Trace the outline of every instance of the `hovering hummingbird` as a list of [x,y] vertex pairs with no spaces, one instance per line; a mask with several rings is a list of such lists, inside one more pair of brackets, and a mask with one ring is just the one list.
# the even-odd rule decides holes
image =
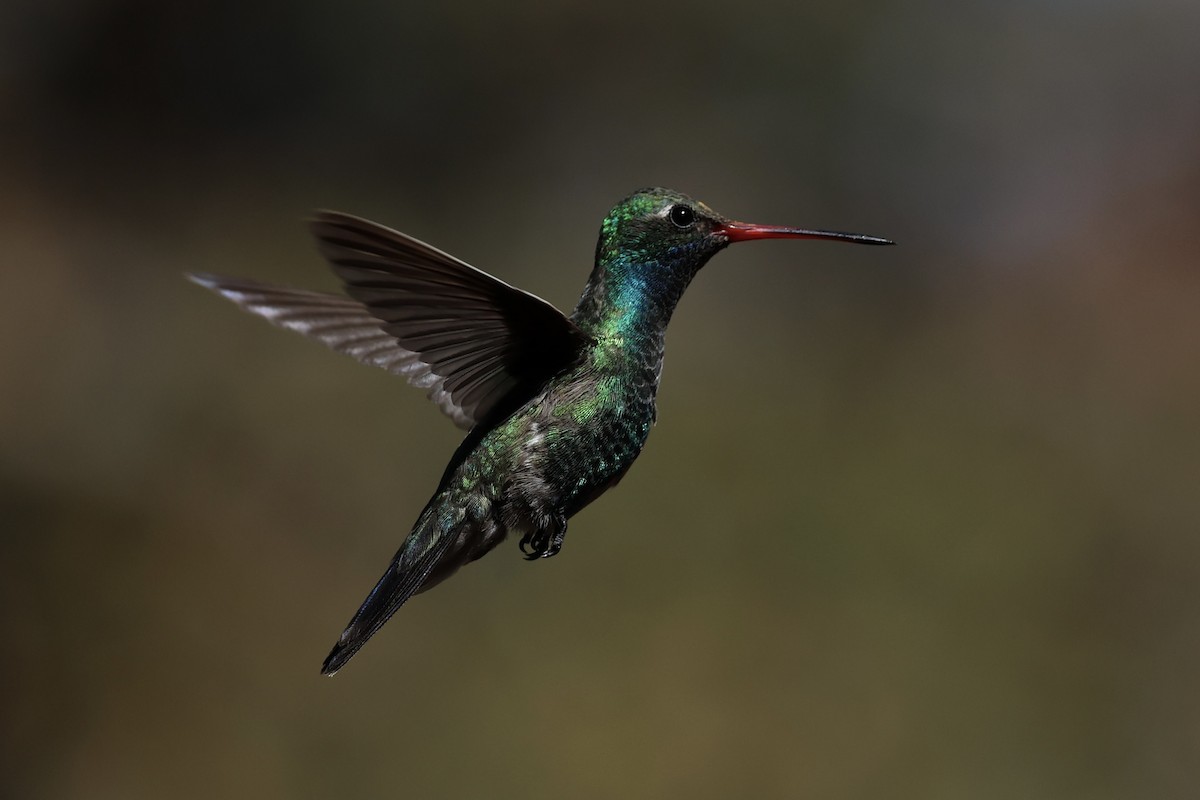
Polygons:
[[448,464],[436,490],[386,570],[337,641],[321,668],[328,676],[338,671],[409,598],[438,584],[463,565],[485,555],[511,533],[528,560],[555,556],[563,545],[568,519],[620,480],[640,452],[656,417],[655,399],[663,362],[665,329],[683,292],[708,259],[731,243],[772,238],[827,239],[885,246],[892,241],[870,236],[735,222],[676,191],[655,188],[639,190],[617,204],[602,222],[593,271],[571,316],[565,316],[546,302],[407,235],[355,216],[323,210],[310,222],[320,250],[344,284],[347,297],[207,274],[191,274],[190,279],[277,325],[311,337],[362,362],[389,370],[419,387],[460,427],[469,431]]

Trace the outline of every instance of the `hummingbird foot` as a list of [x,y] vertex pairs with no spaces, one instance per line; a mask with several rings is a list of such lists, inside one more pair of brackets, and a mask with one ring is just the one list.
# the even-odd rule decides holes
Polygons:
[[560,551],[564,540],[567,525],[566,520],[560,517],[555,517],[550,527],[537,529],[526,533],[519,542],[519,546],[526,559],[530,561],[552,557]]

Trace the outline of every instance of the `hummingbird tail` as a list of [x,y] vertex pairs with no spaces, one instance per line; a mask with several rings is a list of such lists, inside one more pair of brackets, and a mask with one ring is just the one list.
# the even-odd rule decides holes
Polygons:
[[385,572],[342,633],[323,664],[321,674],[331,676],[344,666],[410,597],[434,585],[454,571],[459,563],[447,563],[448,557],[452,562],[451,544],[462,539],[460,529],[464,522],[460,521],[447,525],[439,524],[436,515],[427,508]]

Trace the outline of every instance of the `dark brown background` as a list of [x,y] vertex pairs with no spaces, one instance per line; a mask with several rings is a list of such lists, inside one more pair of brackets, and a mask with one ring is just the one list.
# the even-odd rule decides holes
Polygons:
[[[8,4],[0,14],[0,525],[0,686],[0,794],[24,798],[735,798],[1189,798],[1200,779],[1200,368],[1200,91],[1196,2],[957,2],[443,4],[436,12],[395,2],[183,4],[67,1]],[[417,515],[459,436],[418,391],[244,315],[181,278],[183,270],[219,271],[325,289],[335,286],[300,223],[313,207],[342,208],[398,227],[569,309],[586,278],[600,218],[617,198],[647,183],[682,189],[741,219],[857,230],[898,239],[892,250],[790,242],[745,245],[718,256],[684,300],[672,329],[658,424],[644,456],[618,490],[576,518],[558,559],[526,565],[512,543],[406,608],[335,681],[318,677],[319,662]]]

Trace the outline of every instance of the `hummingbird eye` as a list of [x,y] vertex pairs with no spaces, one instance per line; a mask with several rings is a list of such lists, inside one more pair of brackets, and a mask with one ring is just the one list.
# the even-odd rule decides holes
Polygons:
[[693,225],[695,221],[695,211],[689,206],[680,204],[672,207],[669,212],[669,217],[673,224],[680,228],[687,228]]

